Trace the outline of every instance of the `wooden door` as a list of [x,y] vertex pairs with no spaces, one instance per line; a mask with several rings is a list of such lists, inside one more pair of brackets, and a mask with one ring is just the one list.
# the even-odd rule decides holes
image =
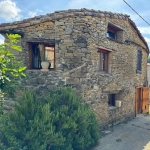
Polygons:
[[140,109],[142,109],[142,113],[147,113],[149,110],[149,88],[147,87],[143,87],[142,90],[142,103],[141,104],[142,108]]
[[137,87],[136,90],[136,97],[135,104],[136,102],[135,107],[136,105],[135,109],[137,110],[135,110],[136,114],[141,114],[142,113],[143,114],[148,112],[149,110],[149,88],[147,87]]
[[135,107],[136,111],[135,109],[136,113],[137,114],[141,113],[142,110],[141,109],[142,95],[142,87],[137,87],[136,90],[136,99],[135,103],[136,109]]

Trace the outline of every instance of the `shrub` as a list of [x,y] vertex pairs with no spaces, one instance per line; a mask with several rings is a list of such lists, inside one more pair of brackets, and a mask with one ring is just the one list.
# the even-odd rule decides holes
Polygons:
[[9,114],[4,116],[1,120],[0,125],[0,149],[21,150],[86,150],[94,145],[98,142],[99,136],[99,131],[97,122],[94,114],[91,110],[88,105],[84,104],[79,96],[76,96],[71,88],[65,87],[66,88],[61,88],[56,91],[50,91],[49,96],[44,96],[38,99],[34,93],[26,92],[23,97],[19,100],[17,105],[15,107],[14,111]]

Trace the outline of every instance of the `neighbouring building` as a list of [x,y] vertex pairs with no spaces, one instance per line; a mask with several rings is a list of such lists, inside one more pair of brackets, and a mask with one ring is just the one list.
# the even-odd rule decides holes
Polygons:
[[148,86],[150,86],[150,63],[147,63],[147,76],[148,82]]
[[[38,93],[46,92],[50,89],[54,89],[60,86],[68,85],[73,87],[77,92],[83,96],[85,102],[90,104],[98,119],[101,126],[103,127],[114,124],[120,121],[135,117],[139,113],[147,112],[148,108],[147,93],[147,57],[149,53],[148,45],[136,26],[129,16],[118,13],[111,13],[111,12],[91,10],[83,8],[84,9],[73,9],[61,11],[56,11],[52,13],[11,23],[4,23],[0,25],[0,33],[5,36],[6,33],[16,33],[22,36],[20,43],[23,50],[22,53],[16,53],[17,57],[23,60],[24,64],[28,67],[26,71],[28,75],[24,82],[26,88],[33,89]],[[48,69],[41,69],[41,58],[47,59],[50,63]]]
[[[147,77],[148,83],[148,87],[150,87],[150,67],[150,63],[147,63]],[[149,95],[149,107],[150,105],[150,93]],[[149,108],[149,115],[150,113],[150,106]],[[149,94],[150,92],[150,88],[149,89]]]

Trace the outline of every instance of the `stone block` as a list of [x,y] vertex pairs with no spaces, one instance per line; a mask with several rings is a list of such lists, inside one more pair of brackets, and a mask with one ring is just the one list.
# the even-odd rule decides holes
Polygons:
[[34,21],[30,21],[30,23],[31,25],[38,24],[42,21],[38,20],[32,20]]
[[44,28],[39,26],[39,27],[36,28],[37,31],[43,30]]
[[78,73],[80,72],[73,72],[75,73],[71,73],[70,75],[73,79],[73,77],[76,78],[85,78],[86,76],[86,74],[84,73],[80,73],[82,72]]
[[85,57],[85,53],[79,53],[75,52],[74,51],[73,56],[78,57],[80,57],[81,60],[81,57]]
[[65,29],[65,34],[71,34],[73,30],[71,29],[73,28],[69,28],[69,27]]
[[64,22],[62,22],[56,21],[55,24],[55,26],[63,26],[64,24]]
[[54,26],[54,23],[49,21],[50,22],[44,22],[44,25],[49,26]]
[[73,53],[65,53],[65,57],[73,57],[74,56]]
[[6,27],[2,26],[1,25],[0,30],[4,30],[5,28]]
[[16,25],[19,27],[23,27],[30,26],[30,23],[24,23]]
[[88,71],[88,70],[87,66],[83,67],[81,69],[82,74],[83,73],[87,73]]
[[64,39],[63,42],[69,44],[67,43],[72,43],[74,41],[70,39]]
[[69,85],[73,85],[71,84],[75,85],[73,84],[79,84],[80,81],[79,78],[66,78],[65,81],[66,79],[66,83],[64,84]]
[[85,43],[76,43],[75,42],[76,46],[78,46],[82,48],[87,48],[87,44]]
[[[8,26],[4,27],[4,29],[11,29],[13,27],[11,26]],[[16,29],[16,26],[15,27]]]
[[86,62],[90,60],[84,57],[82,57],[82,61],[85,61]]

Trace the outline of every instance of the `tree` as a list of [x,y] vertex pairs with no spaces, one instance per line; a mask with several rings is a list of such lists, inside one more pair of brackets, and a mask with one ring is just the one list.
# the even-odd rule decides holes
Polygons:
[[8,42],[4,42],[6,43],[0,45],[0,115],[3,114],[3,109],[4,97],[4,93],[9,94],[13,94],[16,89],[17,86],[20,82],[21,76],[27,76],[25,75],[25,71],[26,67],[23,66],[21,61],[19,61],[11,51],[13,50],[21,52],[22,51],[20,46],[17,45],[21,36],[17,34],[7,34]]
[[80,96],[75,94],[73,90],[69,87],[62,87],[54,91],[51,90],[48,95],[44,94],[43,96],[39,97],[32,91],[29,92],[27,91],[22,95],[16,104],[13,111],[4,115],[0,119],[0,149],[3,150],[9,149],[12,150],[86,150],[92,147],[97,144],[100,136],[99,131],[99,127],[98,122],[94,113],[88,105],[84,103]]

